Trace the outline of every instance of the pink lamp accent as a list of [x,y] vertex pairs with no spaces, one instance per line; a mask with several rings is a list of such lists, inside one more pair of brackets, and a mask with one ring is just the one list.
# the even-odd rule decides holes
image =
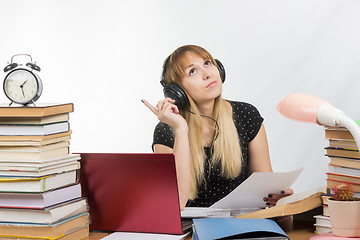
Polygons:
[[318,123],[317,118],[317,114],[320,107],[326,104],[330,104],[328,102],[316,97],[310,95],[302,94],[293,94],[287,96],[278,104],[277,109],[281,114],[290,119],[302,122],[311,123]]
[[280,113],[286,117],[297,121],[309,123],[316,123],[320,125],[336,127],[344,127],[348,129],[351,133],[356,143],[359,150],[360,150],[360,128],[355,121],[346,116],[344,112],[334,107],[328,102],[313,96],[304,94],[294,94],[286,96],[278,105],[277,108]]

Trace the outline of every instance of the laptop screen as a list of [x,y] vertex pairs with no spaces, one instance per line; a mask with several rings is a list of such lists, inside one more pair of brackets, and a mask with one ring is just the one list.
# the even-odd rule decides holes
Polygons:
[[176,175],[174,154],[140,153],[81,153],[81,160],[80,181],[82,188],[82,195],[88,199],[89,209],[91,220],[90,229],[94,230],[109,231],[122,231],[177,234],[182,234],[181,220]]

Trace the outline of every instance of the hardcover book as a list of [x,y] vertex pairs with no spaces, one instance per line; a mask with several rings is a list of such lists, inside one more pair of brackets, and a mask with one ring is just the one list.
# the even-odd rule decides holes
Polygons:
[[22,192],[39,193],[58,188],[77,183],[78,181],[78,175],[77,170],[72,171],[51,175],[44,176],[40,177],[25,177],[17,176],[13,177],[13,176],[0,177],[0,192]]
[[355,158],[360,159],[360,156],[359,151],[355,150],[346,149],[336,148],[332,148],[326,147],[328,148],[325,148],[327,154],[325,155],[331,157],[333,156],[338,157],[351,158]]
[[69,122],[58,122],[60,123],[55,123],[40,125],[24,125],[8,124],[4,124],[0,125],[0,135],[8,135],[12,136],[17,135],[47,135],[65,132],[69,132],[70,128]]
[[[335,127],[325,126],[324,131],[325,129],[325,138],[328,139],[348,140],[354,140],[353,136],[352,135],[349,130],[343,127]],[[360,126],[360,120],[355,120],[355,123]]]
[[36,106],[32,106],[14,105],[9,106],[9,104],[0,104],[0,118],[7,117],[45,117],[47,116],[59,114],[73,112],[74,108],[72,103],[51,103],[45,104],[37,103]]
[[49,239],[57,239],[63,236],[65,236],[75,231],[88,226],[90,222],[90,218],[88,213],[83,213],[52,224],[46,224],[24,223],[0,223],[0,238],[10,237],[14,239],[18,239],[25,236],[29,240],[34,238]]
[[65,219],[71,217],[87,212],[88,210],[87,202],[85,198],[80,198],[72,200],[40,209],[16,208],[0,208],[0,222],[7,222],[18,223],[20,222],[25,223],[48,224],[52,224]]
[[340,166],[352,168],[356,168],[360,169],[360,159],[351,158],[333,157],[330,156],[330,162],[331,164]]
[[35,170],[22,170],[21,168],[13,167],[0,167],[0,176],[7,176],[16,177],[14,176],[23,177],[42,177],[50,175],[59,174],[70,171],[77,170],[80,168],[80,162],[78,161],[70,161],[72,162],[67,162],[42,168]]
[[0,135],[0,141],[4,142],[8,142],[5,144],[9,145],[10,144],[11,146],[11,142],[14,142],[14,144],[17,144],[17,142],[29,142],[27,141],[39,142],[41,146],[43,141],[52,141],[52,139],[61,137],[68,136],[70,137],[72,132],[70,129],[69,131],[65,132],[47,135]]
[[0,124],[10,124],[29,125],[40,125],[52,123],[63,122],[69,121],[69,113],[61,113],[63,114],[59,114],[42,117],[0,117]]
[[18,193],[0,192],[0,207],[13,208],[21,208],[40,209],[64,202],[81,197],[81,188],[80,184],[76,184],[65,187],[45,192],[41,193]]

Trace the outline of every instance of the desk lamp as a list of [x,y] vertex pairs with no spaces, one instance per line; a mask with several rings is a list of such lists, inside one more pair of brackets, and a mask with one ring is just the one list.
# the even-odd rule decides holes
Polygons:
[[328,102],[313,96],[308,95],[304,94],[292,94],[287,96],[282,100],[278,104],[277,108],[280,113],[286,117],[296,121],[304,122],[309,123],[316,123],[320,125],[323,125],[335,127],[344,127],[348,129],[354,138],[357,145],[358,149],[360,149],[360,127],[353,120],[346,116],[344,112],[334,107]]

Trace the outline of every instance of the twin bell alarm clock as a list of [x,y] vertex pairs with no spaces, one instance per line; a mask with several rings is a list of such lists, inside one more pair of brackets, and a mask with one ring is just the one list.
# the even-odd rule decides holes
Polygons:
[[[3,69],[6,74],[3,83],[3,89],[6,96],[11,102],[10,104],[15,103],[23,105],[26,105],[30,103],[35,104],[35,102],[40,96],[43,90],[43,86],[40,77],[34,72],[40,72],[40,67],[33,63],[32,58],[29,54],[17,54],[12,57],[10,63]],[[14,62],[14,58],[20,56],[26,56],[30,58],[30,62],[24,63],[21,64]]]

